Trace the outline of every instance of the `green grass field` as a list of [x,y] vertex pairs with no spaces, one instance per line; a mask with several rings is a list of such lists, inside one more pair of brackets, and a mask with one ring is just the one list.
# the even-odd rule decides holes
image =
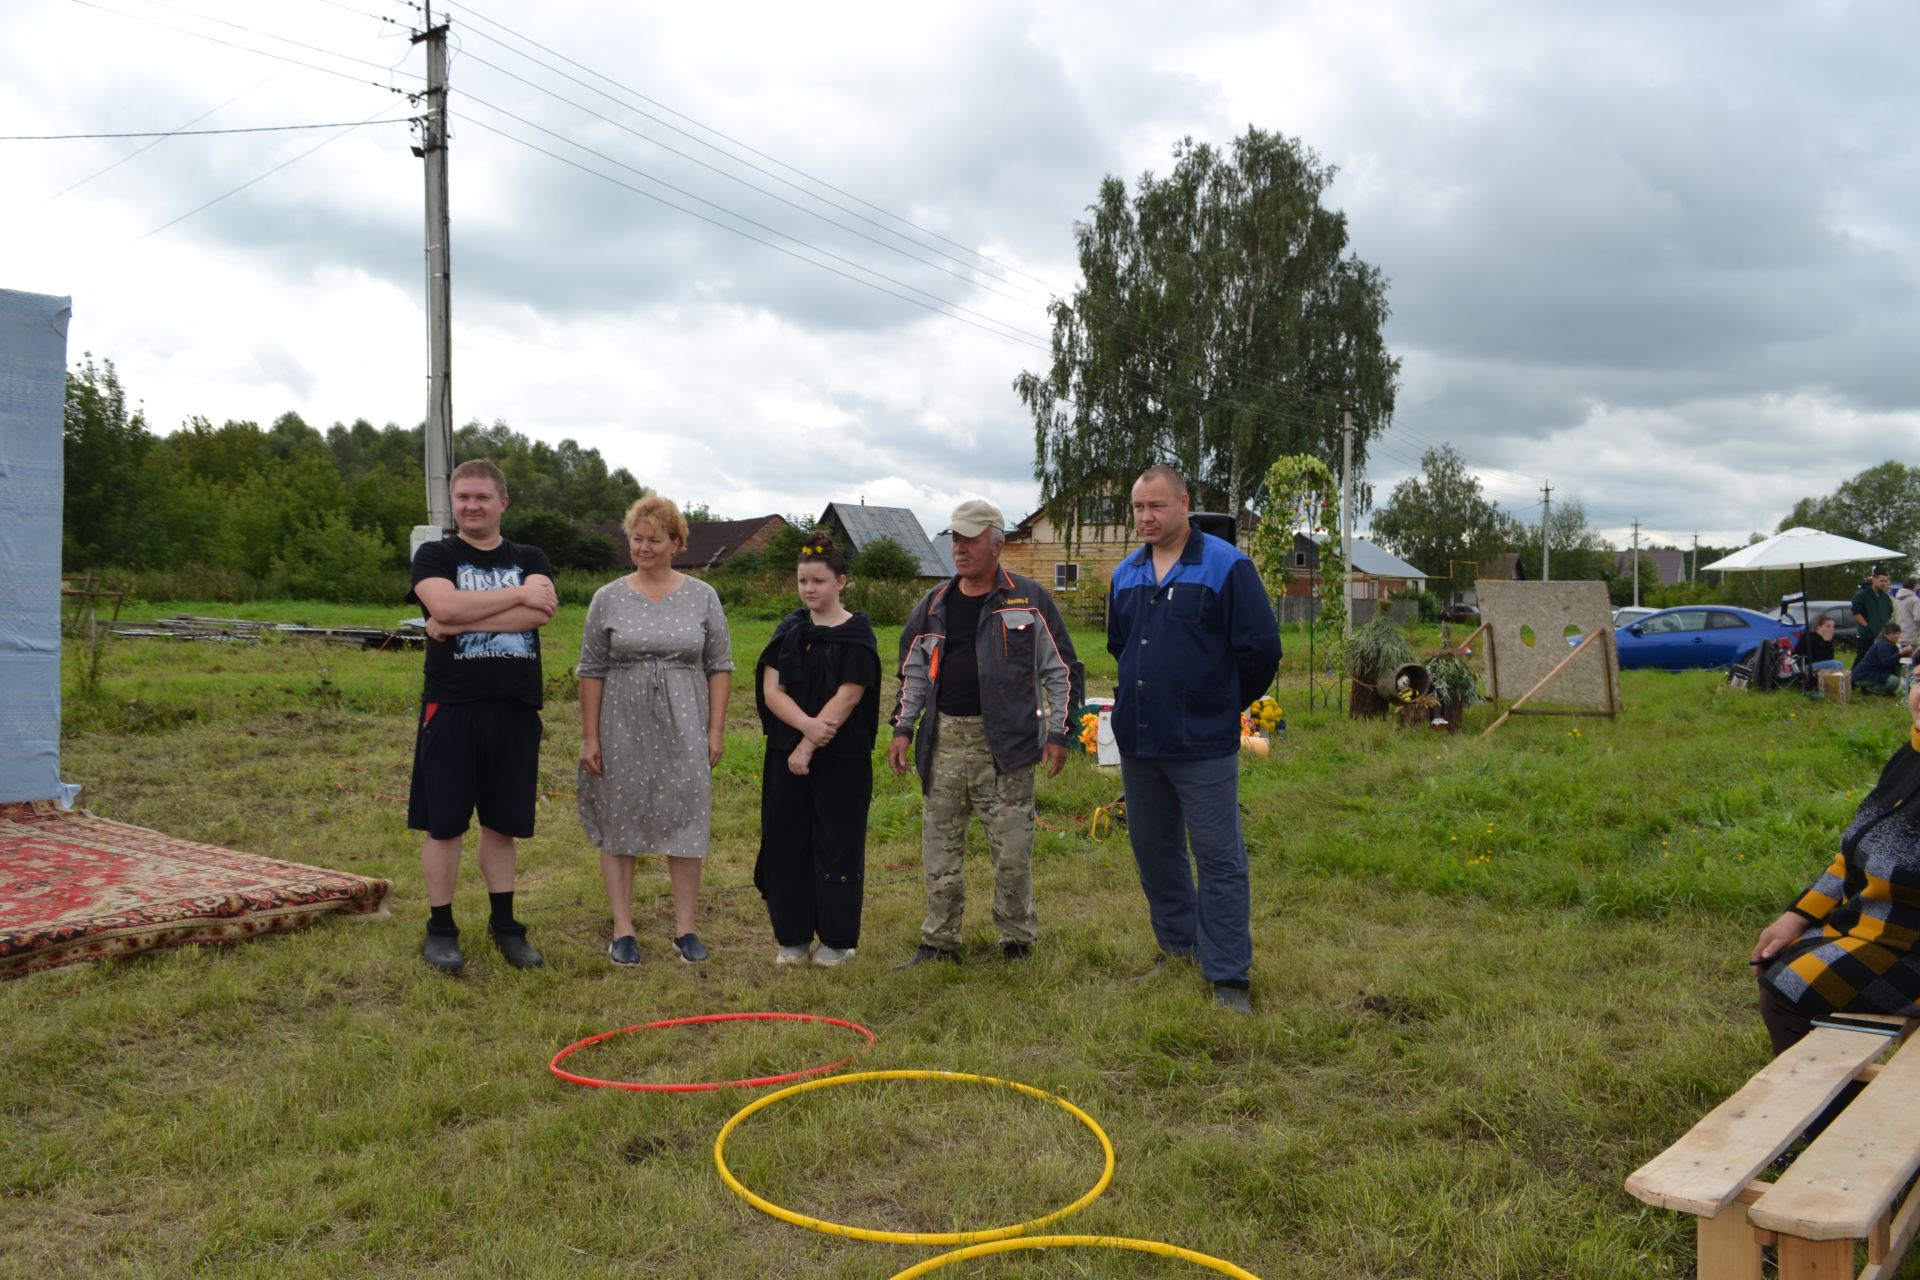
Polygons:
[[[752,887],[760,742],[749,698],[735,693],[700,912],[712,962],[692,968],[671,959],[664,871],[642,865],[639,970],[608,965],[605,896],[571,802],[579,728],[568,675],[584,610],[567,607],[550,628],[541,832],[522,846],[519,910],[550,963],[533,974],[508,971],[484,940],[485,895],[469,859],[458,900],[471,962],[459,981],[429,972],[416,954],[426,908],[403,811],[420,657],[279,642],[244,648],[112,640],[90,685],[84,649],[69,642],[63,770],[99,814],[173,834],[394,880],[392,919],[44,973],[0,986],[0,1259],[20,1275],[888,1277],[937,1250],[833,1239],[762,1216],[725,1190],[710,1158],[716,1131],[753,1093],[650,1095],[578,1088],[546,1073],[549,1056],[581,1035],[657,1018],[766,1008],[860,1020],[880,1036],[864,1068],[941,1068],[1020,1080],[1070,1099],[1104,1125],[1119,1153],[1112,1189],[1058,1231],[1151,1237],[1227,1258],[1263,1276],[1691,1276],[1692,1220],[1639,1206],[1620,1183],[1766,1060],[1744,957],[1754,935],[1825,862],[1838,831],[1904,732],[1904,710],[1885,701],[1842,706],[1727,691],[1716,674],[1627,674],[1621,719],[1516,718],[1491,737],[1412,731],[1306,708],[1304,648],[1291,639],[1279,693],[1290,727],[1267,760],[1246,760],[1242,792],[1254,865],[1255,1018],[1214,1011],[1197,973],[1177,970],[1136,985],[1154,950],[1125,838],[1089,839],[1089,819],[1119,788],[1083,757],[1039,790],[1041,948],[1014,967],[994,953],[984,844],[971,864],[966,965],[899,973],[921,915],[916,790],[883,770],[872,813],[865,931],[858,960],[835,972],[776,973],[764,910]],[[1099,1176],[1098,1144],[1060,1109],[1005,1091],[932,1082],[891,1082],[812,1091],[749,1118],[728,1145],[733,1170],[762,1196],[812,1216],[894,1230],[962,1230],[1027,1220],[1074,1200]],[[852,1038],[808,1024],[737,1024],[639,1034],[575,1055],[572,1069],[631,1078],[700,1080],[787,1070],[839,1056]],[[961,1278],[1202,1275],[1189,1263],[1086,1251],[977,1260],[940,1273]],[[392,623],[396,608],[247,605],[246,615],[312,622]],[[1098,693],[1113,675],[1098,636],[1076,635]],[[736,660],[748,670],[771,624],[745,623],[735,633]],[[235,607],[183,604],[148,612],[231,613]]]

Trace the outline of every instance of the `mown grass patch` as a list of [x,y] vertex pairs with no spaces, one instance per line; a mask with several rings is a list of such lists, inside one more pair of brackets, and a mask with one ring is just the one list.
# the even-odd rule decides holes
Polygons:
[[[402,819],[420,658],[284,642],[243,649],[110,641],[96,700],[171,710],[170,722],[116,727],[70,705],[63,769],[98,813],[183,836],[394,879],[393,919],[47,973],[0,986],[0,1257],[25,1274],[248,1275],[441,1274],[886,1277],[932,1251],[834,1240],[758,1215],[724,1190],[710,1163],[713,1135],[747,1095],[636,1096],[555,1081],[546,1059],[582,1035],[657,1018],[754,1008],[829,1013],[873,1026],[881,1040],[862,1068],[940,1068],[1024,1080],[1087,1108],[1119,1148],[1113,1189],[1061,1230],[1157,1237],[1232,1259],[1263,1275],[1688,1276],[1692,1223],[1632,1202],[1620,1182],[1765,1060],[1744,955],[1753,934],[1812,875],[1902,730],[1899,708],[1730,693],[1712,675],[1627,674],[1621,720],[1516,719],[1485,740],[1356,723],[1305,703],[1303,655],[1291,649],[1280,692],[1290,728],[1266,761],[1245,761],[1243,799],[1254,866],[1255,1019],[1218,1014],[1190,967],[1136,984],[1154,949],[1124,838],[1089,839],[1091,813],[1120,789],[1082,757],[1040,791],[1036,876],[1043,945],[1021,965],[997,959],[983,843],[970,861],[966,964],[898,973],[922,914],[915,785],[881,771],[871,823],[866,921],[859,959],[836,971],[780,972],[750,873],[758,836],[759,733],[744,691],[731,708],[700,927],[715,960],[694,968],[671,959],[664,874],[642,867],[639,970],[610,967],[598,865],[572,814],[577,711],[560,687],[546,712],[540,833],[523,846],[520,912],[550,960],[539,973],[509,972],[484,941],[485,896],[470,865],[457,899],[472,957],[467,978],[447,982],[421,965],[417,841]],[[895,1229],[983,1226],[1033,1216],[1073,1198],[1098,1176],[1098,1146],[1072,1119],[1028,1098],[906,1082],[815,1091],[753,1117],[733,1144],[735,1170],[760,1193],[825,1218]],[[843,1051],[847,1034],[785,1024],[662,1032],[589,1051],[632,1078],[710,1079],[807,1065]],[[1143,1257],[1065,1254],[976,1263],[967,1276],[1159,1275]],[[547,634],[549,678],[569,665],[583,611],[567,607]],[[287,609],[308,622],[390,621],[395,609]],[[1096,693],[1113,675],[1097,635],[1079,634]],[[735,628],[742,681],[772,624]]]

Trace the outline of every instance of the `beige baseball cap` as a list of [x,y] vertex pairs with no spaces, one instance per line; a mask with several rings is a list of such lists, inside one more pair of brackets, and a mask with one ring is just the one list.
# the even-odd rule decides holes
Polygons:
[[961,503],[954,509],[950,518],[950,527],[943,532],[952,533],[971,538],[977,536],[989,528],[1005,530],[1006,526],[1004,517],[998,508],[983,499],[973,499]]

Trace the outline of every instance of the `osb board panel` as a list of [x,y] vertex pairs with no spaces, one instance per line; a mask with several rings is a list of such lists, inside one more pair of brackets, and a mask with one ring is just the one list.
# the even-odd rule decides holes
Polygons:
[[[1573,626],[1581,635],[1597,635],[1593,642],[1535,698],[1537,704],[1599,710],[1619,708],[1619,692],[1611,626],[1611,607],[1605,584],[1597,581],[1543,582],[1482,580],[1476,587],[1482,621],[1492,635],[1489,669],[1492,696],[1497,699],[1518,699],[1546,677],[1568,654],[1567,629]],[[1525,643],[1523,628],[1530,629],[1535,643]]]

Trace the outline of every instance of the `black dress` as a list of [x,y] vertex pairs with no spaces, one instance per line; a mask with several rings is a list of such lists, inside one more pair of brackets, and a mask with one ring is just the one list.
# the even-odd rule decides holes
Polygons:
[[[782,946],[807,946],[816,936],[823,945],[843,950],[857,946],[862,908],[866,826],[872,791],[872,751],[879,724],[880,663],[876,637],[868,615],[857,612],[836,627],[820,627],[802,607],[783,620],[760,656],[753,679],[756,703],[767,738],[762,784],[762,840],[753,878],[767,905],[776,940]],[[781,687],[809,715],[817,715],[843,684],[861,685],[863,695],[832,740],[813,754],[808,775],[793,775],[787,761],[803,735],[773,715],[764,698],[764,678],[768,669],[776,670]]]

